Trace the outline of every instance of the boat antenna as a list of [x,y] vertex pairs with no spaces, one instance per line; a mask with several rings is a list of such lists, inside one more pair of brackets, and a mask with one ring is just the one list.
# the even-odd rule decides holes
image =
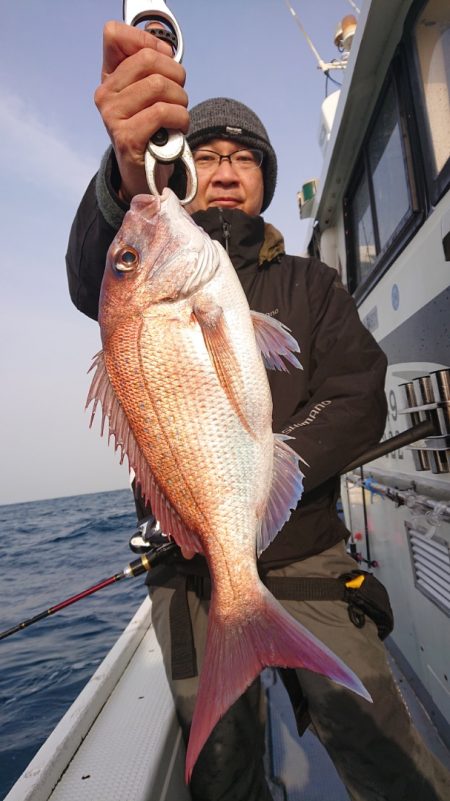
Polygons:
[[297,13],[289,0],[285,0],[288,9],[305,38],[318,64],[318,68],[329,78],[329,70],[344,69],[347,65],[347,58],[343,57],[342,59],[329,62],[325,62],[322,58],[303,25]]
[[318,67],[325,73],[326,64],[321,58],[311,39],[305,29],[297,13],[289,1],[290,0],[285,0],[287,6],[296,23],[300,29],[306,40],[318,63]]
[[352,7],[356,12],[358,14],[362,13],[356,4],[353,0],[348,0],[348,1]]

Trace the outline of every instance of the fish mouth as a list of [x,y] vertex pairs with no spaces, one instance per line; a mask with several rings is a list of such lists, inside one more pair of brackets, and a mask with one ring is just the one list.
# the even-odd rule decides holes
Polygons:
[[129,213],[136,214],[147,222],[154,224],[160,211],[161,204],[161,200],[158,196],[154,196],[147,194],[140,194],[134,196],[131,201]]
[[162,204],[170,201],[174,196],[174,194],[167,186],[163,191],[161,195],[154,195],[141,193],[133,197],[130,204],[130,210],[142,214],[147,217],[154,217],[160,210]]

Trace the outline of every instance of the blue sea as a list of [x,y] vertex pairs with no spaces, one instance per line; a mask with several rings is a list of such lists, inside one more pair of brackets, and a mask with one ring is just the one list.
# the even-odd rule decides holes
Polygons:
[[[144,576],[109,586],[60,612],[0,641],[0,799],[4,797],[98,666],[145,597]],[[13,505],[0,506],[0,632],[5,630],[120,571],[136,557],[128,547],[128,542],[137,525],[131,490],[124,490]]]

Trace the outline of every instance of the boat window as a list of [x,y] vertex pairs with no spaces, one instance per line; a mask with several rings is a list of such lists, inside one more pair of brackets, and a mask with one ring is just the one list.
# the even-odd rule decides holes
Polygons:
[[448,134],[450,127],[450,5],[439,0],[429,0],[424,7],[414,28],[414,35],[418,57],[420,77],[425,105],[428,131],[431,142],[434,161],[435,177],[442,171],[450,156],[450,140]]
[[368,146],[369,161],[373,187],[375,212],[378,226],[379,242],[380,250],[384,249],[390,238],[403,218],[410,208],[410,202],[406,162],[403,151],[399,113],[393,83],[388,90]]
[[375,241],[370,203],[368,182],[366,173],[364,172],[355,192],[352,206],[352,210],[355,252],[355,266],[357,274],[357,284],[361,283],[369,274],[375,261],[376,253]]
[[412,168],[407,127],[405,121],[405,115],[401,107],[395,78],[391,75],[374,115],[374,120],[358,160],[355,173],[347,192],[346,207],[349,219],[349,265],[348,278],[349,288],[353,292],[363,283],[367,289],[370,277],[375,271],[392,244],[404,231],[413,217],[416,209],[415,185]]

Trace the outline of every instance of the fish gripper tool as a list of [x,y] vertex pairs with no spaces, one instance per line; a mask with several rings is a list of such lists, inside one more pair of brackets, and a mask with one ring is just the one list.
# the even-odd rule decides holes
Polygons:
[[[193,156],[184,135],[179,131],[161,128],[152,136],[147,145],[144,158],[147,181],[151,194],[158,195],[155,178],[156,163],[167,164],[173,163],[179,160],[183,163],[186,173],[187,182],[186,197],[179,200],[183,206],[189,203],[194,199],[197,192],[197,176]],[[123,0],[123,16],[124,22],[132,26],[136,26],[143,22],[159,22],[164,28],[152,30],[155,35],[170,43],[174,50],[174,60],[181,64],[184,50],[182,31],[175,17],[163,0]]]

